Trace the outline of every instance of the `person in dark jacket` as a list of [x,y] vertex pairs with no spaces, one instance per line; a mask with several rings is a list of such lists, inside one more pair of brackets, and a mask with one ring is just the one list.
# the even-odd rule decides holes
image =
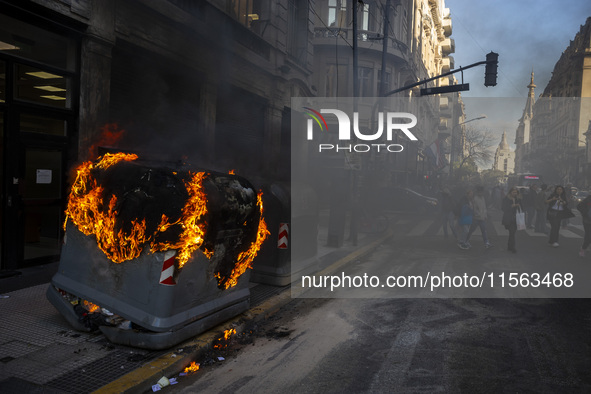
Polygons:
[[569,212],[567,196],[565,190],[562,186],[559,185],[555,187],[554,191],[546,201],[549,207],[547,213],[547,217],[551,227],[548,242],[550,246],[558,247],[559,232],[562,220],[565,219],[565,214],[567,210]]
[[508,251],[516,253],[516,245],[515,237],[517,229],[516,215],[521,206],[518,188],[512,187],[502,201],[502,210],[503,212],[502,223],[507,230],[509,230]]
[[584,230],[584,239],[581,248],[579,252],[579,256],[584,257],[586,250],[591,243],[591,194],[578,204],[576,208],[581,213]]

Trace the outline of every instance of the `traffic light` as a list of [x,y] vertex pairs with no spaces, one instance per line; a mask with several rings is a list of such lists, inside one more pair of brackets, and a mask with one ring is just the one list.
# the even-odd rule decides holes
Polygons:
[[486,55],[485,76],[485,80],[484,85],[487,87],[492,86],[496,86],[497,82],[498,55],[498,54],[491,51],[491,52]]

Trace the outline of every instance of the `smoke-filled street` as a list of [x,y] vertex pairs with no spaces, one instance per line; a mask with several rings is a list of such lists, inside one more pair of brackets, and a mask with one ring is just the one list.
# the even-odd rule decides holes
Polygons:
[[[588,299],[505,298],[426,298],[385,299],[363,298],[296,299],[260,326],[253,327],[251,335],[230,342],[231,351],[223,362],[216,362],[181,380],[179,385],[169,388],[173,392],[363,392],[585,392],[591,389],[588,354],[590,350],[591,304]],[[541,267],[553,262],[558,273],[567,262],[590,264],[589,258],[580,258],[577,253],[581,238],[577,217],[564,231],[559,248],[547,247],[547,238],[528,230],[517,234],[518,252],[514,254],[506,250],[507,234],[495,225],[499,218],[494,214],[489,223],[489,235],[494,247],[485,250],[479,233],[474,236],[471,250],[461,250],[451,238],[445,239],[436,223],[429,217],[394,233],[390,241],[381,245],[371,254],[341,269],[351,276],[382,272],[390,266],[419,267],[430,261],[432,272],[454,261],[465,260],[484,267],[504,262],[507,269],[538,262]],[[424,224],[422,234],[417,224],[431,221],[431,225]],[[394,224],[405,219],[392,217]]]

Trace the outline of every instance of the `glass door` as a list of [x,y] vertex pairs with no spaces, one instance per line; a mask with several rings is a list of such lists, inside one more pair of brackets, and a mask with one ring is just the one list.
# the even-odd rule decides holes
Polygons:
[[24,265],[30,265],[54,260],[59,256],[61,248],[62,228],[64,206],[65,166],[67,147],[65,139],[67,123],[64,119],[41,115],[26,113],[20,113],[18,119],[19,151],[18,158],[16,198],[20,226],[19,237],[17,245],[19,260]]
[[62,193],[63,181],[62,177],[63,171],[63,160],[64,152],[60,149],[52,148],[30,147],[26,146],[24,154],[25,161],[24,168],[24,177],[21,181],[19,189],[22,203],[22,211],[24,229],[23,240],[21,247],[25,265],[43,259],[49,260],[59,255],[61,247],[61,224],[63,220],[63,208]]

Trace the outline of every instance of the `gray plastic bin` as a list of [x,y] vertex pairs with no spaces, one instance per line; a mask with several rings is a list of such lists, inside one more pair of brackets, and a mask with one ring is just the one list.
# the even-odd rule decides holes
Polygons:
[[116,264],[108,260],[92,238],[81,233],[73,225],[69,224],[58,270],[52,279],[47,295],[49,300],[75,329],[89,331],[71,304],[57,289],[64,291],[93,303],[132,322],[146,330],[136,329],[127,330],[106,326],[99,327],[111,342],[149,349],[164,349],[200,333],[247,310],[249,306],[248,271],[241,277],[237,286],[224,290],[218,289],[216,280],[212,276],[213,264],[201,252],[184,266],[178,276],[176,285],[161,284],[166,252],[144,253],[137,259]]
[[[91,330],[99,328],[112,342],[148,349],[165,349],[206,330],[247,310],[249,306],[249,269],[244,272],[233,287],[226,288],[222,279],[231,276],[237,256],[248,248],[257,237],[259,230],[260,209],[257,205],[257,194],[248,181],[241,177],[225,174],[210,173],[203,182],[203,188],[207,195],[206,231],[202,248],[193,252],[190,259],[180,269],[175,250],[153,252],[146,246],[138,257],[118,263],[111,261],[99,247],[95,235],[85,235],[69,219],[58,270],[47,292],[48,299],[77,330]],[[177,170],[157,169],[137,163],[124,163],[117,167],[94,174],[99,183],[118,197],[118,218],[138,217],[138,212],[150,216],[163,204],[182,201],[184,186],[175,180],[183,175]],[[79,306],[82,299],[103,308],[96,312],[88,313]],[[109,314],[114,314],[117,321],[126,320],[127,325],[115,324]],[[209,260],[201,250],[214,252]],[[119,188],[121,178],[130,180]],[[173,214],[168,205],[164,210]],[[175,238],[166,233],[162,237]]]

